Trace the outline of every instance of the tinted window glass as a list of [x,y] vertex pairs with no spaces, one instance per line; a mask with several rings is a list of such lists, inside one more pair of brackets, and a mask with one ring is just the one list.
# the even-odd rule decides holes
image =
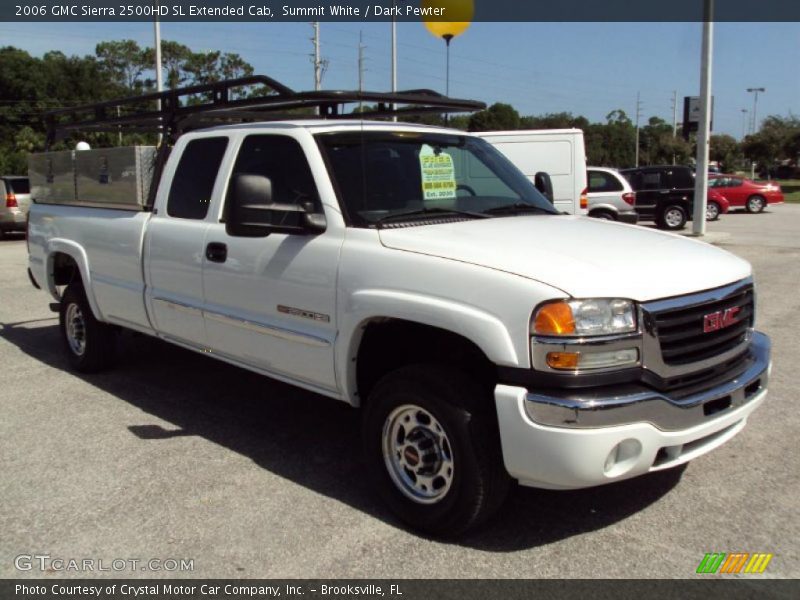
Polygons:
[[695,183],[694,178],[689,170],[683,169],[676,169],[670,172],[670,185],[672,188],[685,189],[693,188]]
[[743,180],[742,179],[734,178],[730,178],[728,181],[728,187],[737,187],[742,185],[743,184]]
[[167,205],[167,213],[173,217],[192,219],[204,219],[207,214],[216,177],[229,139],[224,138],[205,138],[194,140],[188,143],[181,157],[173,179]]
[[6,184],[9,192],[17,194],[30,194],[29,181],[27,178],[14,178],[6,180]]
[[427,209],[481,212],[516,203],[529,204],[549,214],[555,213],[553,207],[536,189],[531,182],[498,151],[483,140],[467,136],[432,133],[359,132],[358,134],[342,133],[321,134],[317,137],[326,154],[343,208],[355,225],[368,227],[385,217]]
[[652,190],[663,189],[665,186],[662,181],[662,174],[659,172],[646,172],[642,174],[641,187],[642,190]]
[[[277,135],[254,135],[246,137],[239,151],[232,175],[242,174],[259,175],[269,178],[271,182],[273,203],[297,205],[310,203],[308,212],[321,212],[321,206],[316,186],[305,154],[299,143],[293,138]],[[300,225],[301,213],[281,211],[271,213],[279,222],[273,219],[271,224],[293,226]]]
[[588,174],[589,183],[588,190],[590,192],[614,192],[623,190],[622,184],[612,175],[608,173],[599,171],[589,171]]

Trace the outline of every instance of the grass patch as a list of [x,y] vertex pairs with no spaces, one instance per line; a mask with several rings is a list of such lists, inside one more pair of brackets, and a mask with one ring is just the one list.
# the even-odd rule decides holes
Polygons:
[[784,194],[785,201],[789,203],[796,203],[800,204],[800,180],[784,180],[779,182]]
[[[796,180],[770,180],[775,183],[779,184],[783,192],[786,203],[796,203],[800,204],[800,180],[794,179]],[[756,179],[757,182],[764,182],[764,180]]]

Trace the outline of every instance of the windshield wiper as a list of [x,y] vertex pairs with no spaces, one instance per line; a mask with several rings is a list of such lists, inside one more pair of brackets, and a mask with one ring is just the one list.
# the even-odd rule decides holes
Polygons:
[[438,208],[424,208],[415,210],[387,215],[375,221],[374,224],[379,228],[384,224],[393,221],[401,221],[405,219],[417,217],[422,217],[430,215],[448,215],[463,216],[475,219],[476,218],[482,219],[489,218],[488,214],[477,212],[463,211],[454,209]]
[[534,212],[542,214],[554,214],[553,212],[537,206],[521,202],[515,202],[515,203],[494,207],[482,212],[487,215],[512,214],[519,214],[525,212]]

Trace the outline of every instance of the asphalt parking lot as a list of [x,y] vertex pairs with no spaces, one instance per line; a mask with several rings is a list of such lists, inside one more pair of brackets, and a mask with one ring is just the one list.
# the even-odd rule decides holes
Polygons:
[[[758,327],[773,338],[774,366],[769,397],[741,434],[721,448],[691,463],[688,468],[589,490],[559,493],[517,488],[499,517],[482,529],[456,542],[431,541],[403,529],[378,501],[364,479],[359,456],[358,414],[345,406],[140,335],[123,335],[117,369],[85,377],[69,371],[61,351],[55,315],[48,310],[49,296],[32,288],[27,277],[24,239],[0,240],[0,480],[0,577],[41,577],[39,570],[17,571],[13,558],[23,554],[45,554],[66,559],[193,559],[193,572],[120,572],[106,576],[258,577],[503,578],[690,578],[706,552],[767,552],[776,554],[763,577],[800,577],[800,461],[797,365],[800,361],[800,205],[782,205],[760,215],[731,214],[708,226],[710,231],[730,233],[719,244],[753,263],[758,290]],[[45,576],[79,576],[87,574],[51,571]]]

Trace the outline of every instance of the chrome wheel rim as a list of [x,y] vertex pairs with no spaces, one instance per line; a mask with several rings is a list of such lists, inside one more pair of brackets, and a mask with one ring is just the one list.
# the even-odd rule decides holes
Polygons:
[[682,214],[678,209],[672,209],[665,212],[665,222],[671,227],[676,227],[680,225],[683,219]]
[[422,504],[433,504],[442,500],[452,486],[454,471],[452,447],[444,429],[438,421],[429,411],[414,405],[404,405],[395,409],[387,418],[384,424],[382,436],[383,454],[386,467],[394,484],[407,498]]
[[761,198],[752,198],[748,201],[751,212],[759,212],[763,208],[763,204]]
[[86,346],[86,330],[84,318],[80,307],[76,303],[72,303],[67,306],[65,318],[65,329],[67,341],[72,352],[78,356],[83,356]]
[[719,210],[716,204],[710,203],[707,206],[707,212],[706,219],[712,221],[717,218],[719,214]]

